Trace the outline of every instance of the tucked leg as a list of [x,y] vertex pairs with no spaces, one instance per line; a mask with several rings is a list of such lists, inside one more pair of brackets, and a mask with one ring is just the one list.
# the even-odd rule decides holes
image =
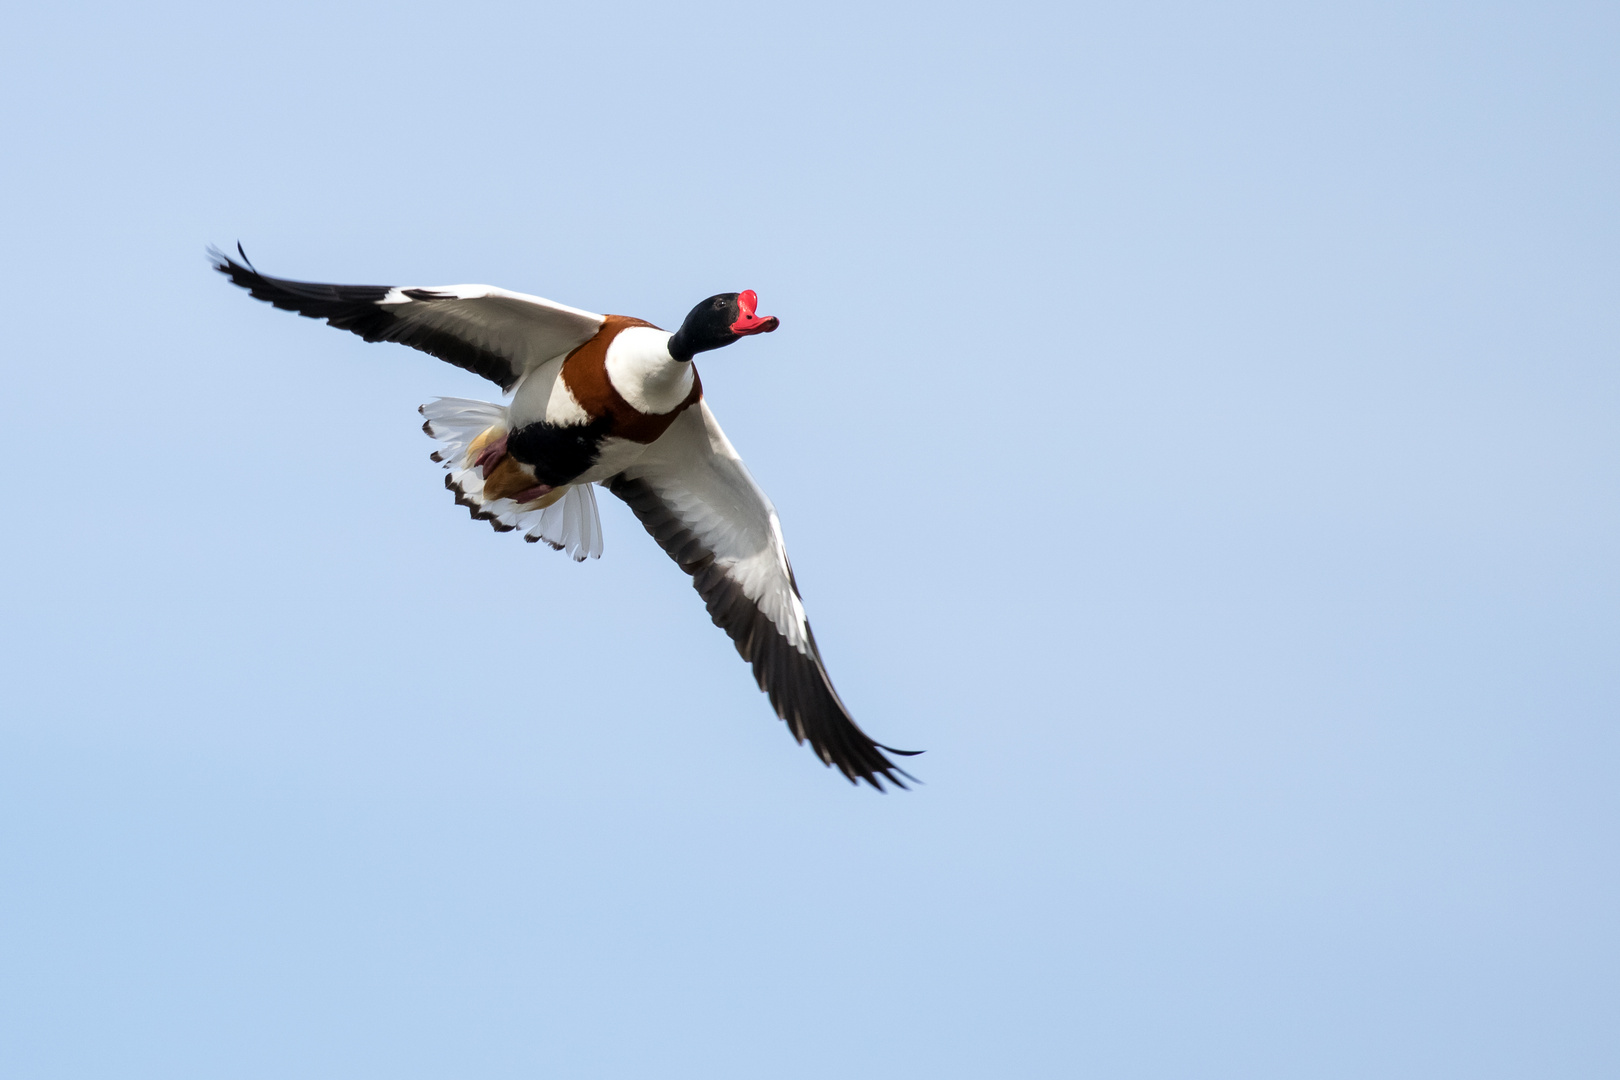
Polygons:
[[539,484],[509,496],[513,501],[521,504],[540,499],[558,490],[551,485]]
[[493,469],[507,454],[507,434],[503,432],[496,437],[481,445],[476,444],[470,449],[477,454],[470,463],[474,466],[482,469],[485,476],[489,476]]

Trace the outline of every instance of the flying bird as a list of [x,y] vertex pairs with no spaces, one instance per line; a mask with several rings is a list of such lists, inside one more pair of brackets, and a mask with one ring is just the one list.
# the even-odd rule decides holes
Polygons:
[[592,487],[598,484],[624,501],[666,553],[690,576],[714,623],[726,632],[794,737],[853,782],[904,787],[911,777],[886,755],[914,755],[875,742],[856,725],[830,681],[805,613],[774,507],[748,471],[706,403],[693,357],[778,328],[778,318],[758,316],[755,291],[717,294],[697,304],[673,334],[639,318],[603,315],[488,285],[404,287],[322,284],[274,278],[257,272],[238,243],[241,261],[210,247],[214,268],[258,299],[375,341],[398,341],[499,384],[507,404],[443,397],[420,407],[424,431],[442,445],[431,456],[446,469],[445,485],[474,518],[566,552],[578,561],[601,556],[603,535]]

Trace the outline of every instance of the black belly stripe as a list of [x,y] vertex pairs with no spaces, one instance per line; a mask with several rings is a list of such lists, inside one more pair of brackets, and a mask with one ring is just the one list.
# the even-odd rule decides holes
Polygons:
[[541,421],[524,426],[508,437],[507,450],[517,461],[532,468],[540,482],[554,487],[570,483],[588,470],[598,459],[602,442],[610,432],[613,419],[609,416],[601,416],[584,424],[561,426]]

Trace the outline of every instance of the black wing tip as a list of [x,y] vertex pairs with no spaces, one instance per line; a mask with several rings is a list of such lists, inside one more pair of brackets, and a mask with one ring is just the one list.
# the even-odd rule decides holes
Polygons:
[[873,769],[868,772],[856,773],[845,772],[846,777],[854,785],[858,786],[863,781],[879,793],[887,794],[889,790],[882,785],[885,780],[893,787],[903,791],[910,791],[907,781],[918,786],[923,786],[923,781],[892,763],[886,767]]
[[875,753],[880,764],[871,762],[863,763],[831,757],[822,759],[830,767],[836,767],[854,785],[864,782],[880,793],[888,793],[882,782],[886,780],[893,787],[906,791],[910,790],[906,781],[922,787],[924,782],[877,752],[882,751],[907,756],[916,756],[924,751],[901,751],[870,741],[867,748]]
[[255,271],[240,241],[235,244],[237,255],[242,259],[240,263],[220,247],[212,243],[208,244],[205,249],[206,254],[214,268],[223,272],[232,269]]
[[900,750],[873,741],[854,721],[825,679],[825,670],[818,665],[818,671],[822,676],[834,708],[822,721],[811,726],[790,718],[794,715],[773,689],[761,686],[771,698],[774,710],[798,743],[809,742],[817,757],[828,767],[835,768],[853,784],[864,782],[880,792],[886,792],[882,780],[902,790],[910,790],[905,780],[920,786],[923,782],[886,757],[885,753],[906,757],[917,756],[925,752]]
[[254,266],[246,255],[239,240],[235,246],[241,262],[216,245],[210,244],[206,247],[206,253],[213,269],[227,277],[234,284],[252,292],[257,288],[264,288],[270,284]]

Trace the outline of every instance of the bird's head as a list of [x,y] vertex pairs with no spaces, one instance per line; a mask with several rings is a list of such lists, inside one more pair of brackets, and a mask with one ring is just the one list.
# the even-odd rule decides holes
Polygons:
[[775,317],[756,316],[757,296],[752,289],[739,293],[728,293],[712,296],[694,307],[671,339],[669,349],[672,356],[679,360],[688,360],[697,353],[716,349],[729,345],[744,336],[771,332],[778,328],[779,320]]

